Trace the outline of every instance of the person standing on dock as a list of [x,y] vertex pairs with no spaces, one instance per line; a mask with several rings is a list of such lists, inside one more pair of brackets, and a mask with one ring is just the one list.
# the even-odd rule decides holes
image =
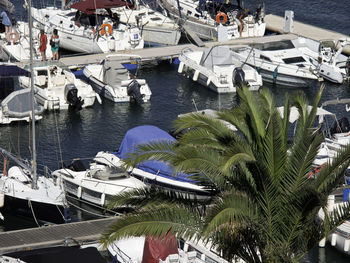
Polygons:
[[43,29],[41,29],[40,32],[40,41],[39,50],[41,54],[42,61],[46,61],[46,55],[47,41],[47,37]]
[[59,48],[59,44],[60,40],[59,38],[57,29],[54,29],[53,31],[53,35],[52,35],[50,40],[51,50],[53,55],[52,59],[54,60],[58,60],[59,58],[58,52]]

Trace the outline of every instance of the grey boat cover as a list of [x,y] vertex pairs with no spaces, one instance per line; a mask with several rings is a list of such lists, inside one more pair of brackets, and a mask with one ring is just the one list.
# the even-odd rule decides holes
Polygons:
[[0,0],[0,9],[2,9],[10,13],[10,14],[14,14],[15,10],[15,7],[14,6],[10,1],[6,0]]
[[[32,109],[31,108],[31,91],[30,87],[25,89],[15,90],[4,99],[1,103],[2,110],[4,114],[8,117],[18,118],[22,118],[31,116]],[[39,105],[36,102],[34,103],[35,115],[40,115],[44,111],[44,107]]]
[[105,59],[103,66],[104,79],[103,82],[111,86],[120,86],[122,81],[128,79],[128,75],[129,73],[127,69],[122,65],[120,61],[106,60]]
[[230,50],[227,46],[214,46],[216,47],[205,49],[204,51],[201,59],[200,64],[201,65],[211,70],[213,70],[213,66],[216,65],[232,65],[232,53]]

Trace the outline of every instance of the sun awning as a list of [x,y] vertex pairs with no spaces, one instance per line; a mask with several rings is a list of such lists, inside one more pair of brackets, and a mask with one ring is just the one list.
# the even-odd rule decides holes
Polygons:
[[131,1],[119,0],[84,0],[86,1],[82,1],[72,4],[70,7],[78,10],[86,14],[91,14],[95,13],[95,9],[99,9],[115,8],[120,7],[127,6],[131,8],[133,7],[133,3]]
[[[299,113],[298,108],[294,107],[291,107],[290,111],[289,122],[294,123],[299,117]],[[316,115],[322,117],[329,115],[327,116],[334,116],[336,115],[322,108],[318,107],[317,110]],[[282,118],[284,113],[284,108],[283,106],[277,108],[281,115]],[[312,106],[309,105],[308,107],[308,111],[309,113],[312,109]]]

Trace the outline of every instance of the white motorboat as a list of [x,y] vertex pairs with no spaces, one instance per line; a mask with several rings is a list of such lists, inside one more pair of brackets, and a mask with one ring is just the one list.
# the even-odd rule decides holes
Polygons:
[[[28,76],[29,72],[22,69],[13,64],[5,63],[0,65],[0,73],[1,77],[0,82],[0,98],[1,102],[0,107],[0,124],[8,124],[15,121],[25,121],[30,122],[32,114],[31,88],[24,89],[20,88],[18,81],[18,76]],[[35,120],[39,120],[42,119],[42,115],[44,108],[36,103],[34,100],[35,114]]]
[[131,58],[133,60],[140,60],[142,57],[130,55],[109,55],[100,64],[93,64],[85,66],[83,73],[96,92],[101,96],[114,102],[123,102],[136,101],[137,103],[141,103],[149,101],[152,93],[145,79],[139,79],[130,76],[129,72],[122,64],[123,60]]
[[[75,77],[73,73],[61,63],[55,62],[51,63],[45,62],[37,62],[33,68],[33,72],[35,89],[35,96],[38,103],[44,106],[45,110],[64,110],[69,108],[79,110],[82,108],[88,107],[93,105],[96,97],[99,99],[99,97],[90,85]],[[30,78],[26,77],[20,77],[19,80],[22,87],[29,87],[31,84]]]
[[[180,173],[174,174],[174,169],[168,164],[164,162],[150,160],[150,161],[143,162],[130,170],[131,175],[142,181],[148,185],[152,185],[168,189],[172,189],[178,192],[199,198],[206,198],[211,192],[205,187],[196,183],[188,174]],[[118,151],[119,152],[99,152],[100,156],[104,158],[108,163],[112,163],[116,167],[123,165],[123,159],[128,157],[129,154],[133,153],[138,145],[147,143],[164,141],[171,142],[176,142],[176,139],[164,131],[157,127],[150,125],[145,125],[143,126],[138,126],[130,130],[126,133]]]
[[114,196],[121,193],[145,187],[145,184],[141,181],[131,176],[122,168],[122,164],[120,163],[116,166],[114,163],[109,161],[117,158],[114,154],[110,153],[99,152],[94,158],[92,163],[89,164],[89,168],[87,170],[81,160],[77,159],[73,160],[67,167],[55,171],[51,174],[58,178],[62,178],[67,192],[81,200],[104,208],[108,202]]
[[[324,40],[320,41],[318,49],[319,56],[318,59],[318,67],[317,69],[320,76],[329,81],[334,83],[341,84],[346,80],[348,80],[350,76],[350,58],[342,54],[343,49],[346,45],[350,45],[350,39],[341,39],[336,43],[332,40]],[[338,50],[336,49],[338,46]]]
[[147,4],[141,3],[142,4],[136,3],[135,8],[131,9],[130,7],[126,6],[112,9],[113,11],[118,13],[121,23],[133,25],[139,27],[141,30],[141,35],[145,43],[156,44],[173,45],[177,45],[179,41],[181,36],[181,32],[180,28],[176,22],[170,18],[157,11],[151,9]]
[[[27,163],[20,160],[12,154],[4,149],[0,148],[1,153],[6,156],[4,160],[4,170],[0,177],[0,210],[2,219],[7,220],[7,216],[4,214],[11,213],[17,215],[22,215],[29,216],[34,219],[38,225],[40,220],[55,223],[62,223],[66,221],[65,210],[67,207],[63,185],[56,181],[51,177],[45,174],[39,176],[37,172],[36,142],[35,119],[32,117],[31,134],[32,139],[31,148],[32,158],[31,165],[27,165]],[[34,102],[34,83],[32,82],[31,86],[32,116],[35,116]],[[17,164],[8,168],[8,158]],[[30,71],[33,75],[32,64],[32,56],[30,62]],[[31,25],[31,16],[29,13],[29,20]],[[32,37],[32,31],[29,36]]]
[[266,43],[259,43],[251,45],[251,47],[239,47],[234,49],[243,61],[256,68],[263,78],[263,81],[287,87],[308,87],[312,81],[320,79],[317,71],[318,61],[317,63],[318,53],[318,42],[313,40],[302,37],[296,37],[295,39],[278,41]]
[[[140,236],[142,237],[130,237],[114,241],[106,249],[116,262],[124,263],[151,262],[168,263],[172,262],[201,263],[207,262],[214,263],[228,263],[228,261],[224,260],[215,250],[210,243],[205,243],[201,240],[197,241],[193,240],[178,239],[174,236],[168,234],[162,238]],[[237,259],[235,262],[242,263],[242,260]]]
[[[33,16],[35,21],[34,26],[37,28],[43,28],[46,32],[50,33],[57,28],[60,41],[60,47],[76,52],[87,53],[107,53],[113,51],[118,51],[134,49],[142,49],[144,46],[144,41],[141,36],[139,28],[127,25],[119,24],[118,28],[113,28],[111,19],[102,6],[92,12],[83,8],[79,10],[72,8],[64,9],[60,9],[53,7],[49,7],[41,9],[32,8]],[[127,2],[121,1],[117,1],[115,7],[127,5]],[[73,4],[72,7],[80,8],[79,3],[84,5],[85,1]],[[110,8],[115,6],[111,5],[105,8]]]
[[180,63],[177,71],[194,80],[218,93],[223,93],[236,92],[236,86],[247,85],[252,90],[258,90],[262,85],[262,77],[254,68],[240,61],[240,60],[236,53],[230,50],[228,46],[214,46],[216,47],[209,48],[202,51],[193,51],[190,49],[186,49],[182,51],[179,57]]
[[[5,61],[18,61],[20,62],[29,61],[30,57],[30,52],[29,33],[28,22],[19,21],[13,28],[13,32],[6,36],[4,33],[0,34],[1,38],[6,40],[1,45],[3,51],[1,54],[1,59]],[[42,60],[41,55],[39,50],[40,38],[40,30],[33,28],[33,60]],[[47,43],[46,56],[47,59],[52,59],[52,54],[51,49]],[[6,41],[8,37],[10,41]]]
[[264,6],[260,5],[257,9],[254,14],[250,14],[244,18],[244,24],[242,34],[240,36],[238,23],[235,18],[238,12],[243,9],[242,3],[238,0],[236,6],[228,1],[208,0],[201,0],[197,1],[187,0],[161,0],[162,6],[169,12],[170,16],[179,21],[193,31],[201,38],[205,40],[213,40],[218,38],[217,27],[221,24],[225,26],[226,38],[228,40],[243,37],[252,37],[263,36],[265,33],[266,24],[264,21]]

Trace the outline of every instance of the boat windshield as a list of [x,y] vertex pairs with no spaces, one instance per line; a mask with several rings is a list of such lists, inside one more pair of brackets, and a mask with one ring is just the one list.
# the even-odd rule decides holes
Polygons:
[[253,44],[250,46],[263,51],[274,51],[287,49],[291,49],[295,48],[293,44],[290,40],[285,40],[283,41],[279,41],[267,43],[259,43]]

